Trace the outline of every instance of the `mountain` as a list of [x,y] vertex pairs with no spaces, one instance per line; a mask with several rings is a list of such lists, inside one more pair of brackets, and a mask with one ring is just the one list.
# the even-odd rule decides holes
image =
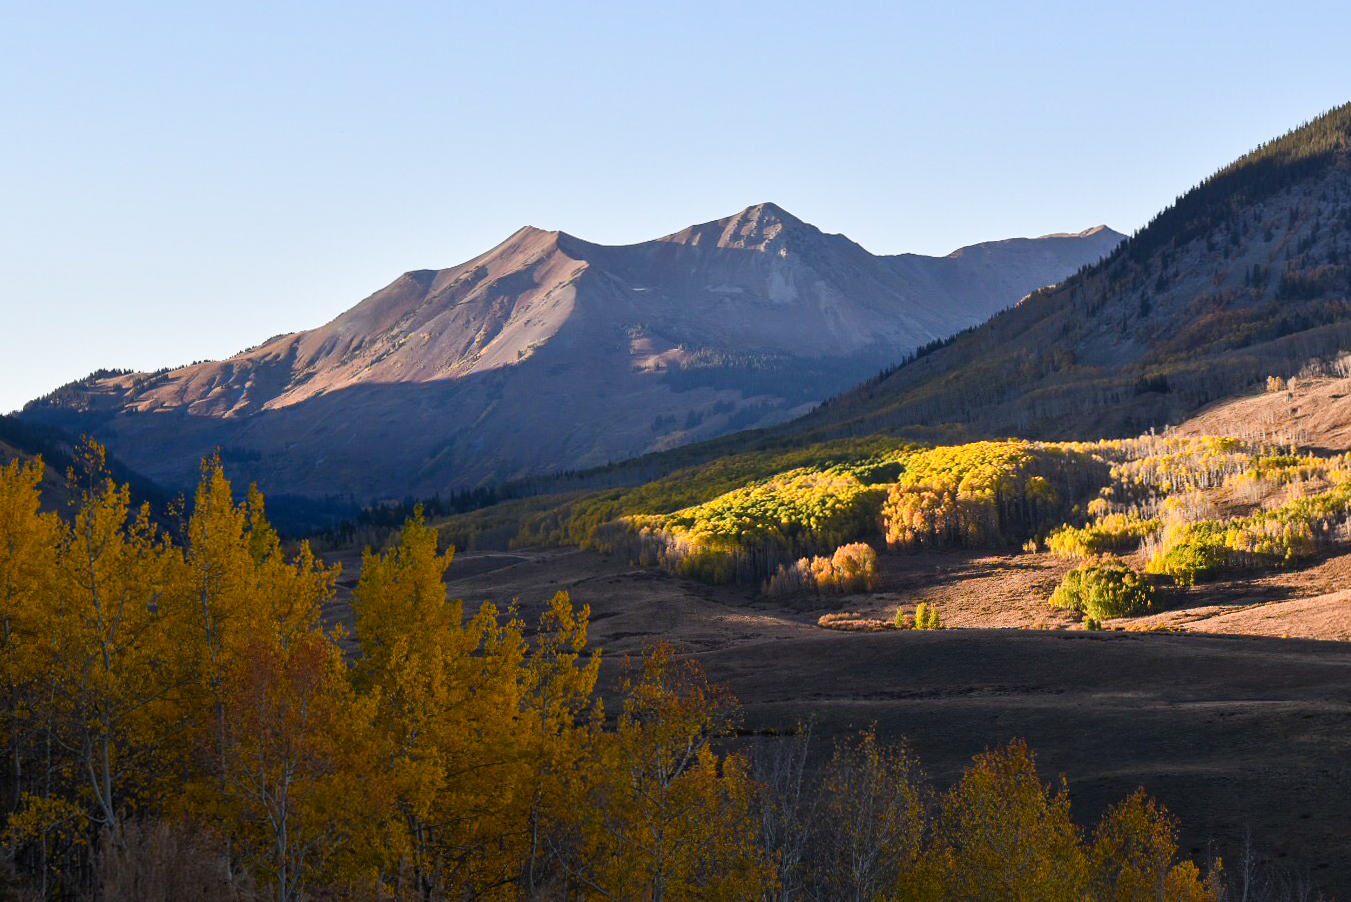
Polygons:
[[636,246],[602,246],[559,232],[526,227],[483,255],[448,270],[409,272],[318,329],[277,337],[234,357],[150,374],[103,371],[26,406],[24,417],[94,434],[134,468],[167,485],[189,485],[201,457],[218,448],[231,472],[281,493],[366,499],[441,491],[561,469],[592,466],[738,429],[788,420],[918,347],[965,328],[1110,252],[1122,237],[1109,229],[974,245],[944,257],[874,255],[843,236],[824,233],[772,204],[761,205]]
[[959,438],[1010,434],[1046,438],[1080,438],[1132,434],[1178,422],[1206,404],[1249,391],[1274,377],[1320,370],[1351,345],[1351,106],[1347,103],[1243,156],[1182,196],[1105,259],[1056,285],[1033,293],[1013,308],[886,375],[833,400],[784,430],[800,437],[893,433]]

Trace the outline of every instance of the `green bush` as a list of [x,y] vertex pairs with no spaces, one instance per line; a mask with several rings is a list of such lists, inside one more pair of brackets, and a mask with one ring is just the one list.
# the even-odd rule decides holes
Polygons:
[[1069,572],[1051,597],[1051,604],[1056,607],[1080,612],[1093,621],[1147,614],[1157,609],[1157,592],[1144,577],[1120,561],[1113,559],[1103,559],[1087,563]]

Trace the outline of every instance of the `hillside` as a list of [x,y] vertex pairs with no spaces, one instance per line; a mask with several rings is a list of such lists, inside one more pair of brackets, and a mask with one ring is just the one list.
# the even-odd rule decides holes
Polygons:
[[[67,484],[67,473],[76,461],[72,454],[80,440],[53,427],[29,422],[7,415],[0,415],[0,466],[8,465],[16,460],[25,461],[40,458],[45,466],[41,486],[44,503],[48,508],[62,512],[70,511],[75,499]],[[169,492],[132,470],[116,457],[107,459],[109,474],[119,481],[129,485],[134,503],[149,503],[159,516],[173,499]]]
[[1222,400],[1204,408],[1176,428],[1180,434],[1223,434],[1269,438],[1274,441],[1340,452],[1351,452],[1351,379],[1347,378],[1344,360],[1334,363],[1329,374],[1308,375],[1287,380],[1273,380],[1259,391]]
[[561,232],[524,228],[490,251],[450,270],[410,272],[321,328],[277,337],[232,358],[149,374],[106,372],[58,390],[25,408],[24,417],[92,433],[137,468],[168,485],[189,485],[201,457],[218,447],[232,473],[282,494],[354,496],[359,499],[424,494],[562,469],[581,468],[790,418],[924,344],[961,330],[1109,252],[1121,237],[1104,226],[1078,234],[994,242],[965,248],[946,257],[876,256],[841,235],[827,234],[769,203],[653,241],[617,248],[590,243]]
[[842,397],[788,428],[794,433],[816,437],[943,428],[966,435],[1012,434],[1048,438],[1133,434],[1178,421],[1205,404],[1249,390],[1270,375],[1288,376],[1351,345],[1351,110],[1348,103],[1242,157],[1184,195],[1103,262],[1031,297],[955,340]]

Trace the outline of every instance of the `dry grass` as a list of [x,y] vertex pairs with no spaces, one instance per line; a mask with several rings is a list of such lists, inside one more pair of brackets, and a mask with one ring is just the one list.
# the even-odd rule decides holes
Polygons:
[[836,612],[822,615],[817,621],[817,626],[827,629],[847,631],[876,631],[894,628],[891,622],[883,619],[866,617],[858,612]]

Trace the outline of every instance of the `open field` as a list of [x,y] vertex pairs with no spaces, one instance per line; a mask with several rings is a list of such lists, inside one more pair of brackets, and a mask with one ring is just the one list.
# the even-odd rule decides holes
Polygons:
[[761,643],[701,655],[711,674],[732,686],[745,703],[747,729],[781,729],[807,714],[817,718],[821,733],[834,734],[875,723],[886,736],[905,736],[939,782],[950,781],[971,753],[1020,736],[1038,752],[1045,776],[1066,773],[1079,818],[1094,818],[1106,806],[1142,784],[1182,819],[1184,848],[1201,856],[1213,841],[1218,851],[1233,850],[1250,828],[1256,844],[1273,855],[1309,868],[1320,883],[1343,897],[1351,888],[1351,843],[1346,832],[1351,790],[1351,648],[1340,644],[1244,637],[1028,631],[951,631],[935,632],[819,633],[788,644]]
[[[710,586],[631,566],[621,560],[574,548],[470,553],[458,556],[447,575],[451,594],[472,605],[518,599],[527,623],[533,621],[544,601],[561,589],[592,608],[592,643],[606,651],[610,681],[645,644],[664,639],[689,649],[743,701],[746,731],[757,734],[790,731],[804,717],[814,718],[823,738],[874,724],[889,738],[905,736],[940,783],[953,778],[972,754],[1017,736],[1036,749],[1046,777],[1066,773],[1081,820],[1095,819],[1101,808],[1143,784],[1181,817],[1188,851],[1233,850],[1248,828],[1262,850],[1310,869],[1316,880],[1345,898],[1351,890],[1351,644],[1290,639],[1129,631],[1083,632],[1044,602],[1068,564],[1046,554],[1002,555],[951,553],[883,556],[882,586],[873,596],[765,600],[744,589]],[[1328,593],[1351,572],[1351,556],[1334,556],[1304,571],[1271,574],[1194,589],[1182,607],[1148,619],[1149,624],[1191,631],[1256,632],[1268,620],[1283,632],[1340,635]],[[885,617],[899,600],[938,604],[949,631],[840,632],[816,627],[820,614],[846,608]],[[346,592],[329,613],[334,622],[347,617]],[[360,561],[348,558],[344,584],[354,582]]]

